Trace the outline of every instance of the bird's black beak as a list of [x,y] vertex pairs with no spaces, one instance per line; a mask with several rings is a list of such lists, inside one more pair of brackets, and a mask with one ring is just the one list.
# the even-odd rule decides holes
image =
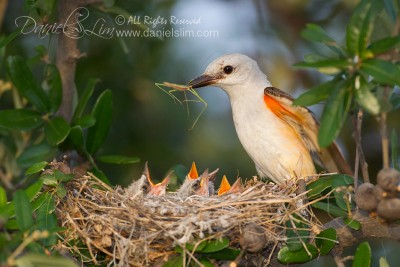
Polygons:
[[188,84],[191,88],[197,88],[204,87],[210,85],[215,84],[218,79],[218,78],[208,75],[202,75],[190,81]]

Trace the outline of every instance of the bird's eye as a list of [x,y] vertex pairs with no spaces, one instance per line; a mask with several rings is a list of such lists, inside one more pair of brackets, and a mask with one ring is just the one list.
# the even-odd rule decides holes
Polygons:
[[198,191],[196,190],[200,189],[200,180],[196,180],[198,181],[195,181],[192,187],[194,191]]
[[225,74],[231,74],[233,71],[233,67],[229,65],[228,65],[224,67],[223,70]]
[[143,187],[140,189],[144,192],[147,192],[149,190],[149,186],[145,184],[141,186]]

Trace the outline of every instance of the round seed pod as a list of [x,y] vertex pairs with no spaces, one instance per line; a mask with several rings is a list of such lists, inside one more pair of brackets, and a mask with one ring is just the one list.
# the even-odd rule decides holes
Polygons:
[[250,252],[255,252],[259,251],[264,248],[268,240],[267,239],[265,234],[265,230],[260,226],[253,223],[249,223],[251,224],[248,224],[242,228],[242,232],[239,238],[239,242],[242,248],[245,249]]
[[400,219],[400,199],[396,198],[391,198],[393,199],[384,199],[378,204],[377,211],[378,215],[383,218],[389,221],[397,220]]
[[395,192],[397,191],[400,184],[400,172],[394,169],[390,168],[385,168],[381,170],[380,170],[377,176],[377,185],[387,192]]
[[358,207],[363,210],[367,211],[371,211],[376,209],[378,202],[376,195],[376,186],[370,183],[362,183],[358,188],[355,194],[355,201]]

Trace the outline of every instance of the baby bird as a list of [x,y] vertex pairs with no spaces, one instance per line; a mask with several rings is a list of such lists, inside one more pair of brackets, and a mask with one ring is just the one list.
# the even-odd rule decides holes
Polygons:
[[155,184],[152,182],[148,166],[148,163],[146,162],[142,176],[137,180],[132,183],[129,187],[125,189],[125,194],[131,196],[141,195],[152,196],[162,196],[166,194],[166,189],[168,184],[170,180],[170,176],[172,172],[167,175],[162,181],[162,182]]
[[209,196],[214,194],[214,186],[213,181],[219,169],[217,169],[211,173],[208,173],[208,169],[206,170],[199,176],[195,163],[193,162],[190,170],[186,177],[184,182],[177,192],[177,196],[184,198],[186,198],[192,195]]

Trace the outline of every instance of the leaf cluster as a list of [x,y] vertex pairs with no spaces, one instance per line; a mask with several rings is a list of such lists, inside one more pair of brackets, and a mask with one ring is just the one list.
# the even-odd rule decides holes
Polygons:
[[[346,37],[345,44],[341,45],[319,26],[314,24],[308,24],[302,32],[302,37],[311,42],[316,43],[324,47],[329,51],[328,55],[323,55],[317,52],[306,56],[303,61],[294,65],[301,68],[312,68],[322,73],[332,76],[330,80],[316,86],[305,93],[295,100],[295,104],[304,106],[316,104],[322,101],[326,101],[321,119],[321,125],[318,140],[321,147],[326,147],[336,138],[344,124],[351,108],[360,107],[369,113],[376,116],[383,112],[388,112],[398,108],[399,96],[393,92],[393,88],[400,85],[400,69],[398,64],[399,58],[400,38],[395,26],[398,16],[399,7],[396,1],[362,0],[355,9],[346,27]],[[391,33],[384,37],[374,38],[378,30],[380,34],[385,30],[374,28],[378,21],[385,21],[388,29]]]

